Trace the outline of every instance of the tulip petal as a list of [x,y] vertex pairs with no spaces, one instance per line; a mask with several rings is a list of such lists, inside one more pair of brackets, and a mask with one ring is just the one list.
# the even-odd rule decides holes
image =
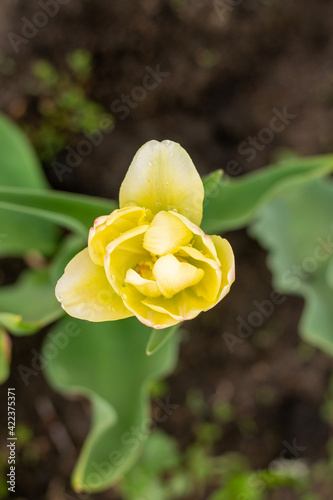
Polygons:
[[144,248],[153,254],[162,256],[168,253],[173,253],[181,246],[189,244],[192,239],[193,235],[191,231],[187,227],[180,219],[176,217],[170,212],[161,211],[157,214],[150,225],[145,234],[143,244]]
[[116,320],[132,316],[132,314],[125,306],[121,298],[113,289],[107,279],[105,273],[104,268],[93,263],[89,255],[88,247],[77,254],[69,263],[65,269],[64,275],[59,280],[56,287],[56,296],[64,310],[70,315],[76,318],[96,322]]
[[221,285],[219,293],[215,302],[211,307],[213,307],[217,303],[222,300],[229,291],[231,286],[235,279],[235,261],[233,251],[231,246],[229,242],[225,239],[220,236],[211,236],[211,238],[214,243],[216,248],[219,261],[221,265],[222,273]]
[[139,207],[128,207],[126,208],[114,210],[110,215],[98,217],[95,221],[94,226],[90,229],[89,236],[88,245],[90,256],[95,264],[103,266],[106,246],[116,238],[132,228],[151,220],[152,216],[151,212]]
[[107,278],[117,293],[120,293],[120,291],[123,286],[127,271],[130,268],[134,269],[138,265],[140,261],[147,260],[151,258],[150,254],[142,246],[143,235],[149,226],[147,225],[140,225],[124,233],[109,244],[106,248],[106,252],[104,262],[104,266]]
[[170,298],[184,289],[197,284],[204,276],[204,271],[186,262],[180,262],[172,253],[159,258],[156,262],[153,269],[153,273],[157,283],[162,293],[166,298]]
[[120,207],[132,205],[148,208],[155,214],[161,211],[177,210],[197,225],[201,224],[204,194],[203,183],[189,155],[179,144],[171,141],[164,141],[160,142],[153,140],[143,145],[136,154],[128,170],[120,189],[119,198]]
[[[172,317],[169,314],[157,311],[146,305],[142,302],[147,298],[138,291],[134,286],[127,284],[121,291],[121,295],[125,305],[142,323],[149,327],[160,329],[170,327],[180,322],[178,320]],[[152,298],[149,300],[158,300]]]
[[200,251],[209,258],[213,259],[217,259],[217,253],[213,242],[210,236],[204,233],[202,229],[182,215],[178,213],[173,214],[182,221],[193,234],[193,247]]
[[161,292],[156,282],[156,281],[145,279],[140,276],[137,272],[132,269],[129,269],[126,274],[125,283],[131,284],[141,293],[146,296],[153,297],[157,297],[161,296]]
[[214,302],[220,290],[221,282],[221,277],[222,273],[219,264],[216,260],[210,259],[205,256],[199,251],[192,247],[189,246],[185,247],[181,247],[177,254],[183,258],[188,262],[198,268],[201,268],[204,272],[204,276],[201,281],[192,287],[192,289],[199,297],[203,297],[210,302]]
[[172,298],[168,299],[164,297],[152,298],[147,297],[142,300],[142,303],[157,312],[163,314],[167,314],[179,322],[192,319],[199,315],[201,312],[209,307],[209,303],[204,297],[198,297],[191,287],[187,289],[183,290]]

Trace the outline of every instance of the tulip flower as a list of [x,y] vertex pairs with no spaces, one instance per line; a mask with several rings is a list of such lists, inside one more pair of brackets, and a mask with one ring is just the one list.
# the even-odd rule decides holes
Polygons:
[[76,255],[68,264],[56,287],[56,295],[64,310],[73,317],[94,322],[109,321],[135,316],[145,325],[158,329],[169,327],[185,320],[194,319],[200,312],[210,310],[228,293],[235,276],[234,254],[227,240],[219,236],[208,236],[199,227],[202,217],[204,193],[203,183],[187,152],[178,144],[171,141],[160,142],[153,140],[142,146],[136,154],[121,186],[119,196],[119,209],[97,218],[89,232],[88,247]]

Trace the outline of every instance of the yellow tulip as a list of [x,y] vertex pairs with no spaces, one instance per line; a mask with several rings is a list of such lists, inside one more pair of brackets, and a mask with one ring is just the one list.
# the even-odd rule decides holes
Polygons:
[[115,320],[133,316],[146,325],[155,328],[165,328],[195,317],[201,312],[212,308],[227,294],[235,278],[234,254],[227,240],[219,236],[208,236],[199,227],[202,217],[204,190],[201,179],[187,152],[178,144],[171,141],[148,141],[136,154],[121,186],[119,196],[120,208],[107,215],[97,218],[89,234],[88,247],[75,256],[67,266],[56,287],[56,295],[64,310],[73,317],[94,322]]

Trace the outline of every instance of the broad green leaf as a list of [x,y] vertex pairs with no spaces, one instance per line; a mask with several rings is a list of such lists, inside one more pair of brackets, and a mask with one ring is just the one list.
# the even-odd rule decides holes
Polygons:
[[39,188],[47,188],[47,182],[44,176],[41,165],[32,147],[23,132],[9,119],[0,113],[0,185],[5,186],[17,186]]
[[[48,187],[41,165],[34,151],[23,132],[10,120],[0,113],[0,186],[13,186],[43,189]],[[45,221],[37,219],[26,214],[7,210],[3,205],[0,209],[0,256],[22,256],[30,249],[39,251],[45,255],[49,255],[54,251],[57,241],[57,234],[54,227]]]
[[332,309],[333,299],[333,289],[327,285],[323,275],[320,279],[319,275],[310,286],[305,286],[302,294],[306,301],[303,313],[300,320],[299,327],[300,333],[306,341],[321,349],[325,352],[333,356],[333,313]]
[[171,327],[161,330],[152,329],[151,333],[146,349],[146,354],[151,355],[158,351],[169,339],[172,336],[177,332],[181,325],[182,324],[178,324]]
[[333,156],[323,156],[308,158],[290,158],[274,165],[237,179],[225,177],[220,181],[219,186],[215,191],[216,195],[206,200],[202,228],[209,234],[241,228],[248,224],[258,210],[278,193],[283,192],[284,188],[292,183],[302,180],[309,180],[324,176],[333,170]]
[[221,184],[223,174],[223,170],[216,170],[203,178],[204,191],[205,195],[204,198],[204,207],[208,204],[210,200],[216,196],[219,192],[219,191]]
[[0,311],[7,311],[5,312],[0,312],[0,324],[4,325],[11,333],[18,335],[26,335],[34,333],[47,324],[52,322],[60,317],[64,314],[55,298],[55,286],[57,281],[63,273],[66,266],[73,256],[81,250],[85,244],[84,240],[74,235],[69,235],[63,242],[47,271],[28,271],[13,285],[3,288],[0,292]]
[[2,187],[0,190],[0,201],[4,203],[19,205],[31,211],[40,210],[54,214],[53,219],[56,223],[57,217],[60,217],[60,225],[61,223],[61,216],[66,216],[67,218],[77,222],[78,227],[88,229],[92,226],[94,219],[102,215],[107,215],[117,208],[117,204],[111,200],[89,196],[57,191],[50,191],[20,188]]
[[11,341],[9,336],[5,330],[0,327],[0,384],[6,381],[9,375],[10,368],[11,352]]
[[30,250],[34,250],[39,252],[46,256],[52,255],[57,245],[58,239],[57,232],[55,226],[45,221],[35,214],[31,214],[27,215],[24,208],[13,210],[11,206],[10,209],[6,208],[10,204],[2,205],[0,201],[0,257],[11,256],[22,257]]
[[34,190],[22,188],[0,187],[0,256],[12,255],[19,256],[23,255],[29,250],[36,250],[47,256],[54,252],[57,240],[56,226],[60,226],[74,232],[87,242],[88,232],[96,217],[109,213],[117,207],[114,201],[76,194],[42,190]]
[[327,283],[333,290],[333,258],[331,258],[328,264],[327,273]]
[[119,321],[102,323],[92,323],[66,318],[54,327],[44,346],[46,350],[68,331],[67,344],[49,363],[46,369],[47,377],[54,388],[66,394],[82,394],[91,400],[93,411],[92,427],[82,450],[72,478],[73,487],[78,491],[100,491],[109,487],[122,477],[136,460],[149,433],[146,425],[154,422],[149,417],[149,387],[152,380],[165,376],[174,368],[177,356],[177,337],[173,336],[155,355],[147,357],[146,347],[151,331],[134,318]]
[[276,199],[267,204],[259,213],[256,220],[250,228],[250,234],[259,240],[262,246],[269,251],[267,263],[273,274],[273,282],[275,287],[284,293],[301,295],[305,298],[306,304],[300,323],[300,333],[305,339],[333,355],[333,291],[329,277],[332,269],[333,251],[333,226],[332,222],[333,204],[333,182],[329,179],[318,179],[311,182],[301,182],[285,188]]
[[55,296],[54,289],[55,283],[51,281],[48,272],[41,270],[36,271],[28,270],[21,275],[19,279],[15,284],[0,288],[0,325],[2,325],[13,334],[24,335],[34,333],[43,327],[59,318],[64,314]]

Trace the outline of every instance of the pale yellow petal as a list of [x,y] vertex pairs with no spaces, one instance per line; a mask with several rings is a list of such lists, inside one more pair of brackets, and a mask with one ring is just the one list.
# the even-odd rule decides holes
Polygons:
[[88,247],[75,256],[68,264],[63,275],[58,282],[56,288],[56,296],[64,310],[73,317],[94,322],[108,321],[122,319],[133,315],[125,306],[121,298],[113,289],[107,279],[104,268],[93,263],[89,255]]
[[[179,323],[179,321],[168,314],[159,312],[144,304],[143,301],[147,298],[139,292],[134,286],[127,284],[121,291],[121,295],[126,306],[142,323],[149,327],[157,329],[161,329],[169,327]],[[156,300],[155,298],[150,300]]]
[[96,219],[94,225],[90,230],[89,235],[88,245],[90,256],[94,263],[98,265],[104,265],[105,250],[107,245],[123,233],[141,224],[148,223],[146,222],[152,220],[152,213],[140,207],[128,207],[121,209],[117,209],[107,216],[101,216]]
[[203,297],[198,297],[193,290],[193,288],[188,288],[183,290],[173,297],[169,299],[163,297],[153,298],[147,297],[142,300],[142,303],[157,312],[170,315],[171,317],[180,322],[181,321],[193,319],[209,306],[209,302]]
[[172,253],[159,258],[156,262],[153,269],[153,273],[157,283],[163,295],[167,298],[171,298],[182,290],[198,283],[204,277],[204,271],[186,262],[180,262]]
[[114,240],[106,247],[106,251],[104,265],[106,274],[109,281],[117,293],[119,293],[124,283],[127,271],[130,268],[134,269],[140,261],[150,258],[150,254],[142,247],[142,242],[145,232],[149,226],[147,225],[140,225],[126,232]]
[[204,272],[204,277],[200,282],[192,287],[192,290],[200,297],[204,297],[209,302],[215,301],[219,292],[221,284],[221,276],[222,274],[219,262],[216,261],[205,256],[199,251],[192,247],[189,246],[185,247],[181,247],[176,255],[182,257],[190,264],[198,268],[201,268]]
[[156,282],[156,281],[145,279],[140,276],[135,270],[129,269],[126,274],[125,283],[131,284],[141,293],[146,296],[152,297],[156,297],[161,296],[161,292]]
[[201,224],[204,193],[202,181],[189,155],[179,144],[169,141],[160,142],[153,140],[142,146],[136,154],[131,164],[120,189],[119,199],[120,207],[135,205],[151,209],[154,214],[163,211],[176,210],[196,224]]
[[222,272],[222,276],[220,290],[216,300],[211,307],[212,307],[217,303],[222,300],[229,291],[231,286],[235,279],[235,263],[234,254],[231,246],[229,242],[225,239],[220,236],[211,236],[216,248],[219,261],[221,266]]
[[169,212],[161,211],[154,218],[146,232],[144,238],[143,245],[147,250],[153,254],[162,256],[168,253],[173,253],[181,246],[189,244],[193,236],[192,232],[187,227],[182,221],[173,214]]
[[217,259],[217,253],[213,242],[210,236],[204,233],[202,229],[182,215],[178,213],[173,214],[186,225],[193,235],[193,247],[200,251],[209,258],[213,259]]

